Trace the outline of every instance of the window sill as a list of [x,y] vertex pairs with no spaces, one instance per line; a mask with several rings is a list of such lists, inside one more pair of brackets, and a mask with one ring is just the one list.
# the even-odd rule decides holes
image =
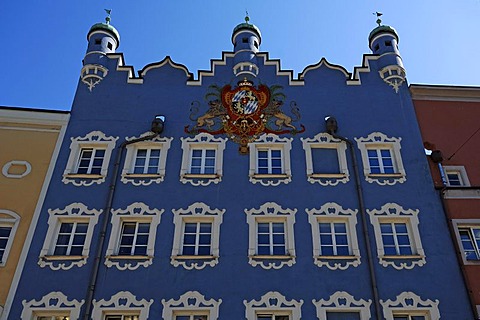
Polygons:
[[255,259],[260,259],[264,260],[269,259],[275,260],[276,259],[281,260],[285,260],[294,259],[295,257],[296,256],[284,255],[254,255],[249,257]]
[[279,179],[290,178],[291,176],[287,174],[255,174],[250,177],[252,177],[258,179]]
[[176,256],[171,256],[171,259],[180,260],[204,260],[215,259],[219,258],[218,256],[210,255],[178,255]]
[[116,260],[146,260],[154,258],[152,257],[154,256],[142,255],[109,255],[111,256],[106,256],[107,259]]
[[420,255],[383,255],[382,258],[387,259],[421,259],[425,257],[426,256]]
[[217,174],[184,174],[182,177],[186,179],[213,179],[218,178],[221,176]]
[[339,256],[333,256],[319,255],[321,256],[316,256],[315,258],[319,259],[323,259],[340,260],[350,260],[360,258],[357,256],[352,255],[346,256],[337,255]]
[[48,261],[52,261],[69,260],[80,260],[88,258],[88,256],[74,255],[49,255],[47,256],[43,256],[39,258],[41,258]]
[[326,178],[341,179],[346,177],[347,176],[346,174],[338,173],[326,174],[328,173],[323,174],[319,173],[314,173],[307,176],[310,178]]
[[160,174],[140,174],[128,173],[124,175],[124,177],[129,178],[155,178],[162,177],[162,175]]
[[79,179],[100,179],[105,177],[105,176],[97,174],[68,174],[64,175],[64,178]]
[[402,173],[397,173],[389,174],[385,173],[375,174],[370,173],[370,174],[366,175],[371,178],[400,178],[404,176]]

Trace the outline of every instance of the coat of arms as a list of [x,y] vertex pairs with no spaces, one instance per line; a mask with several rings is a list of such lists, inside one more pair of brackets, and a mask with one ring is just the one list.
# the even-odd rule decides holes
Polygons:
[[294,101],[290,102],[290,110],[292,117],[281,111],[284,104],[285,96],[281,91],[282,87],[277,85],[269,87],[261,84],[256,89],[251,81],[246,79],[239,82],[237,87],[233,88],[229,85],[221,87],[214,85],[210,86],[206,98],[209,107],[205,113],[199,115],[200,111],[200,103],[196,101],[192,103],[190,119],[196,123],[192,128],[185,126],[185,132],[192,134],[204,132],[214,135],[225,134],[233,141],[240,144],[240,153],[244,154],[248,153],[248,144],[256,139],[261,133],[288,134],[294,134],[306,131],[304,126],[296,127],[293,123],[300,119],[299,109]]

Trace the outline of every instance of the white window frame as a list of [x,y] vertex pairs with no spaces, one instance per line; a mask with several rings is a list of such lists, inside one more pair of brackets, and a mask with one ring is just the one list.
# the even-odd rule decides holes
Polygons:
[[[301,138],[306,159],[306,169],[307,179],[311,184],[318,183],[323,186],[335,186],[340,183],[347,183],[349,180],[349,173],[346,155],[346,151],[347,147],[346,142],[335,138],[331,135],[327,133],[319,133],[312,138]],[[314,167],[312,149],[336,149],[339,168],[339,173],[322,173],[314,172]]]
[[[419,223],[418,215],[420,210],[404,209],[399,205],[395,203],[387,203],[379,209],[367,210],[367,212],[370,216],[370,220],[374,228],[379,262],[382,266],[386,267],[390,265],[398,270],[405,269],[411,269],[417,266],[423,266],[426,262],[426,257],[422,245],[418,227]],[[407,227],[412,254],[413,255],[385,255],[380,226],[381,223],[393,223],[405,223]]]
[[[445,178],[447,183],[447,186],[452,187],[462,187],[466,186],[466,187],[470,186],[470,183],[464,166],[443,166],[443,170],[445,174]],[[458,175],[460,183],[461,184],[457,186],[455,185],[451,186],[448,177],[448,173],[454,173]]]
[[[75,266],[80,267],[86,264],[90,251],[90,246],[94,228],[98,221],[99,216],[103,210],[89,209],[84,203],[73,203],[62,209],[49,209],[48,229],[42,249],[40,253],[38,264],[42,267],[48,267],[53,270],[68,270]],[[81,256],[62,255],[58,256],[53,255],[59,230],[62,223],[72,223],[75,222],[88,223],[88,227],[85,242]]]
[[[365,137],[355,138],[362,157],[365,178],[367,182],[372,183],[374,182],[380,185],[393,185],[397,183],[402,183],[406,181],[406,175],[400,151],[401,147],[400,143],[402,138],[389,137],[382,133],[378,132],[374,132]],[[394,167],[396,172],[392,174],[386,173],[373,174],[371,172],[368,154],[368,150],[378,150],[381,149],[389,149]]]
[[[207,133],[198,133],[194,138],[189,137],[185,138],[181,137],[183,153],[182,158],[182,162],[180,174],[180,181],[185,184],[189,183],[195,186],[206,186],[212,183],[218,184],[222,180],[223,172],[223,154],[226,144],[227,138],[216,138],[212,135]],[[190,173],[192,149],[216,149],[216,157],[215,162],[216,172],[213,174],[194,174]]]
[[[95,183],[100,184],[104,182],[107,175],[111,154],[119,137],[107,136],[102,131],[93,131],[82,137],[71,137],[70,153],[63,176],[62,182],[66,184],[71,183],[76,186],[89,186]],[[100,174],[78,174],[77,170],[82,150],[87,148],[100,149],[104,149],[105,153]]]
[[[111,210],[112,215],[111,220],[112,227],[107,249],[106,253],[105,264],[108,267],[115,267],[119,270],[135,270],[141,266],[146,267],[152,264],[155,250],[155,244],[157,228],[160,222],[161,216],[165,209],[151,209],[149,206],[142,202],[136,202],[129,205],[124,209]],[[124,222],[149,223],[150,225],[147,249],[146,255],[119,255],[118,253],[122,232],[122,227]]]
[[[270,134],[263,134],[253,142],[248,144],[250,157],[249,155],[249,181],[254,184],[259,183],[264,186],[277,186],[281,183],[288,184],[292,179],[290,156],[291,145],[293,138],[286,138],[288,137],[280,138],[278,135],[269,133]],[[282,174],[261,174],[257,173],[258,151],[264,149],[281,150],[282,156],[282,167],[283,171]]]
[[[331,270],[345,270],[351,266],[356,267],[361,264],[361,259],[356,230],[357,216],[358,210],[346,209],[334,202],[327,202],[318,209],[306,209],[310,225],[312,230],[313,252],[314,264],[320,267],[325,266]],[[334,223],[338,222],[346,224],[348,243],[350,254],[347,256],[340,255],[328,256],[321,254],[320,238],[319,223]]]
[[371,314],[370,307],[372,303],[372,300],[356,299],[350,294],[344,291],[337,291],[327,299],[322,299],[318,300],[313,299],[312,301],[316,308],[317,318],[320,320],[328,320],[327,315],[328,312],[358,312],[360,315],[360,320],[368,320],[371,318]]
[[176,315],[203,314],[208,315],[208,320],[217,320],[219,316],[219,307],[222,302],[222,299],[215,300],[214,298],[207,300],[202,294],[197,291],[189,291],[181,295],[178,300],[172,299],[168,300],[162,299],[161,302],[163,306],[162,317],[165,320],[173,320]]
[[[141,186],[139,185],[147,186],[153,183],[160,183],[164,181],[167,155],[173,138],[163,137],[158,136],[150,140],[134,143],[126,146],[126,154],[124,167],[121,176],[121,181],[125,184],[131,183],[135,186]],[[141,149],[145,149],[149,150],[160,149],[160,155],[158,167],[156,173],[152,174],[147,173],[137,174],[133,171],[135,166],[137,151]],[[147,136],[152,134],[151,132],[147,132],[137,137],[127,137],[125,141],[129,141]]]
[[34,319],[35,316],[52,316],[57,314],[64,316],[64,315],[68,316],[70,320],[75,320],[79,319],[81,307],[85,303],[83,299],[79,301],[74,299],[69,300],[67,296],[61,292],[51,292],[38,301],[34,299],[29,301],[24,300],[22,303],[23,307],[21,319]]
[[139,320],[147,320],[149,315],[149,309],[155,300],[151,299],[149,300],[143,299],[139,300],[135,295],[128,291],[120,291],[108,300],[104,299],[98,301],[94,298],[93,303],[92,319],[105,319],[109,315],[137,315]]
[[0,267],[4,267],[6,265],[10,251],[14,241],[15,236],[21,217],[13,211],[2,209],[0,209],[0,226],[5,226],[11,228],[10,232],[2,259],[0,261]]
[[[206,204],[202,202],[195,202],[185,209],[173,209],[175,230],[171,256],[171,264],[175,267],[181,266],[188,270],[196,269],[197,270],[201,270],[207,266],[214,267],[219,261],[219,252],[220,226],[223,221],[223,215],[227,209],[212,209]],[[183,255],[183,239],[185,223],[189,222],[211,223],[211,254],[207,256],[203,255]]]
[[270,291],[263,295],[258,301],[254,299],[250,301],[244,300],[243,303],[246,307],[245,316],[247,320],[257,320],[257,315],[262,314],[284,315],[288,314],[290,320],[296,320],[301,319],[301,308],[304,302],[302,299],[298,301],[293,299],[287,300],[284,295],[276,291]]
[[[469,228],[476,228],[480,229],[480,219],[453,219],[452,222],[454,229],[455,235],[457,242],[459,252],[461,252],[462,260],[464,265],[480,265],[480,260],[476,261],[474,260],[467,260],[465,257],[464,251],[460,235],[460,229]],[[480,254],[480,248],[477,249],[479,249],[478,254]]]
[[[286,265],[291,267],[296,261],[294,234],[295,213],[297,212],[297,209],[283,209],[281,206],[274,202],[266,202],[257,209],[253,208],[244,210],[247,216],[247,222],[249,226],[249,247],[248,252],[249,262],[253,267],[260,266],[264,269],[279,269]],[[285,245],[287,253],[286,255],[257,255],[257,224],[260,222],[283,222],[285,227]]]
[[395,300],[380,300],[380,304],[382,305],[383,311],[384,316],[386,320],[393,320],[395,315],[401,315],[405,314],[414,315],[421,315],[425,316],[426,320],[436,320],[440,319],[440,315],[438,307],[439,303],[439,299],[434,301],[429,299],[425,300],[421,299],[421,297],[412,292],[403,292],[397,296]]

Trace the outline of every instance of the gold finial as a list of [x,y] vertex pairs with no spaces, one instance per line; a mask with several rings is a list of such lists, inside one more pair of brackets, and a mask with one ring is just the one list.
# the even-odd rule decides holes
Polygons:
[[112,10],[110,9],[104,9],[107,14],[107,17],[105,18],[106,24],[109,24],[111,19],[110,20],[110,15]]
[[381,26],[382,19],[381,21],[380,17],[384,14],[380,12],[374,12],[373,14],[377,16],[376,24],[377,22],[378,26]]
[[245,21],[248,25],[250,19],[248,13],[247,9],[246,11]]

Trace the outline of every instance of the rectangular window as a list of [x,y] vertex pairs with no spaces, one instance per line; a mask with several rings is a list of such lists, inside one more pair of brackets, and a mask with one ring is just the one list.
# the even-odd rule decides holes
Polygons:
[[339,162],[338,153],[337,149],[329,148],[316,148],[312,147],[311,150],[312,159],[313,167],[313,174],[336,174],[340,173],[340,169]]
[[88,223],[80,222],[62,222],[60,226],[54,250],[53,255],[74,256],[80,256],[82,255],[87,233],[88,227]]
[[392,157],[391,150],[389,149],[368,149],[367,151],[368,159],[370,167],[370,173],[375,174],[391,174],[396,173]]
[[405,223],[393,223],[380,223],[380,228],[384,251],[384,255],[411,255],[413,254],[408,231],[407,224]]
[[208,316],[206,315],[177,315],[176,317],[175,315],[175,320],[208,320]]
[[450,186],[460,186],[464,185],[463,181],[462,180],[460,172],[456,171],[446,171],[446,175],[448,184]]
[[5,253],[7,246],[8,241],[12,230],[12,227],[10,226],[0,226],[0,263],[3,262],[3,257]]
[[393,319],[396,320],[426,320],[426,317],[422,315],[416,315],[418,316],[410,315],[394,315]]
[[287,315],[283,315],[265,314],[258,314],[256,318],[258,320],[288,320],[291,318]]
[[216,149],[192,149],[191,151],[190,174],[215,174],[216,168]]
[[466,260],[472,261],[476,261],[480,260],[480,228],[469,227],[467,228],[459,228],[459,232],[464,254]]
[[138,149],[136,153],[134,166],[133,171],[134,174],[157,174],[159,169],[160,157],[161,149]]
[[327,312],[327,320],[361,320],[361,317],[359,312]]
[[212,228],[212,223],[196,222],[187,222],[184,227],[183,242],[183,246],[182,255],[211,255]]
[[77,169],[76,174],[101,174],[103,162],[105,154],[105,149],[86,148],[82,148],[81,151]]
[[37,316],[36,315],[35,320],[70,320],[70,317],[68,316],[61,316],[63,315],[57,316],[59,315],[55,316],[56,315],[52,316]]
[[259,222],[257,225],[257,255],[287,255],[286,247],[285,230],[285,226],[284,222]]
[[257,174],[283,174],[282,157],[282,149],[260,149],[260,147],[257,151]]
[[105,320],[139,320],[139,316],[137,315],[106,315],[105,318]]
[[130,222],[125,222],[122,224],[122,228],[119,246],[118,255],[147,255],[148,240],[149,236],[150,227],[150,223]]
[[348,240],[347,229],[346,223],[340,222],[319,222],[320,244],[320,251],[321,255],[330,256],[346,256],[350,255],[349,248]]

